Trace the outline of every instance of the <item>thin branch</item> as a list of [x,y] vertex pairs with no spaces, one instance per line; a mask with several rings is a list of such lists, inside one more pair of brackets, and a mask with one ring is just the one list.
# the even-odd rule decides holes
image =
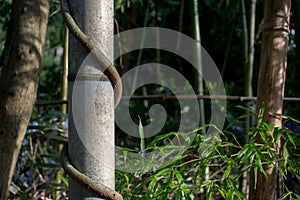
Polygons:
[[[256,101],[256,97],[239,96],[235,96],[215,95],[175,95],[177,96],[170,94],[164,94],[160,95],[150,95],[130,96],[123,96],[120,101],[125,100],[136,100],[134,101],[143,100],[164,100],[185,99],[191,99],[196,98],[196,99],[217,100],[238,101],[242,102],[247,101]],[[59,100],[37,100],[35,104],[35,106],[41,106],[54,105],[67,104],[67,101]],[[299,102],[300,102],[300,98],[298,97],[284,97],[284,101]]]

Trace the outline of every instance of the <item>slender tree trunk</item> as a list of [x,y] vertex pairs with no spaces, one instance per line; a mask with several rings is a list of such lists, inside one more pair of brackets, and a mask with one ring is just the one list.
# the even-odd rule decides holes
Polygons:
[[[253,96],[252,81],[253,74],[254,56],[255,51],[254,47],[255,43],[255,27],[256,9],[256,0],[250,0],[251,4],[250,7],[249,34],[249,43],[248,50],[247,55],[248,53],[247,64],[247,74],[246,81],[247,83],[245,89],[246,95],[251,96],[249,97]],[[250,123],[249,121],[249,125],[248,129],[250,127]]]
[[15,165],[17,161],[18,155],[30,118],[33,107],[35,101],[43,55],[48,17],[48,0],[25,0],[21,1],[13,0],[12,5],[12,12],[6,42],[4,58],[0,79],[0,156],[1,160],[0,165],[0,200],[7,199],[8,192],[8,188],[11,182]]
[[[247,68],[248,58],[248,33],[247,22],[246,11],[245,4],[245,0],[241,0],[241,7],[242,15],[243,37],[243,56],[244,64],[245,68]],[[248,70],[246,70],[245,76],[248,77]],[[245,85],[248,85],[249,82],[247,80]],[[247,90],[246,93],[248,92]]]
[[[63,47],[64,51],[63,56],[62,71],[61,90],[61,100],[67,101],[67,88],[68,80],[67,82],[68,66],[68,48],[69,32],[67,26],[65,26],[64,31],[64,42]],[[60,175],[62,173],[63,169],[61,169],[57,171],[55,179],[55,183],[57,184],[61,184],[61,180]],[[53,193],[53,200],[59,200],[60,198],[60,192],[59,190],[55,190]],[[67,106],[66,104],[62,104],[61,107],[61,112],[65,114],[67,114]],[[59,144],[61,145],[58,145],[58,150],[60,153],[63,148],[63,144]],[[65,131],[67,131],[66,128]]]
[[[196,86],[198,90],[198,94],[202,95],[204,94],[203,77],[202,55],[201,47],[201,43],[200,24],[199,15],[198,4],[198,0],[194,0],[193,2],[194,14],[194,38],[198,43],[198,44],[195,51],[196,53],[195,57],[197,65],[198,71],[197,69],[195,80],[196,78]],[[198,104],[199,102],[200,114],[200,126],[204,126],[205,124],[205,118],[204,101],[203,99],[199,99]],[[210,170],[208,166],[205,169],[205,178],[204,176],[205,181],[208,181],[209,179]],[[205,129],[202,129],[202,134],[205,135],[206,133]]]
[[[67,93],[68,95],[67,88],[68,90],[67,86],[68,82],[67,84],[68,66],[68,50],[69,32],[67,26],[65,26],[64,33],[64,47],[63,62],[62,73],[61,90],[61,100],[67,100]],[[61,111],[66,114],[67,112],[67,105],[65,104],[64,103],[61,107]]]
[[[275,125],[275,127],[281,128],[282,124],[282,120],[280,117],[269,114],[272,113],[281,114],[282,110],[287,60],[289,33],[290,10],[291,4],[290,0],[265,0],[264,16],[262,28],[262,47],[260,65],[257,100],[257,113],[263,103],[265,103],[265,112],[263,118],[264,122]],[[256,188],[254,188],[254,175],[252,172],[250,183],[250,199],[265,200],[275,200],[279,199],[280,185],[278,184],[279,174],[275,167],[271,165],[264,165],[264,168],[267,174],[266,178],[262,173],[258,173]],[[280,143],[278,140],[277,144],[274,144],[275,153],[278,153],[280,147]],[[266,133],[270,135],[274,133]]]
[[[245,4],[245,0],[241,0],[242,21],[243,33],[243,56],[244,64],[243,62],[245,73],[245,96],[252,96],[252,79],[249,78],[252,77],[252,71],[249,70],[249,64],[248,66],[249,60],[248,52],[249,48],[249,42],[248,37],[249,33],[248,33],[246,8]],[[248,172],[246,172],[240,177],[239,184],[239,189],[245,194],[247,194],[247,186]],[[245,119],[245,124],[244,131],[245,129],[244,139],[243,143],[247,142],[247,133],[249,129],[250,125],[250,115],[249,117],[250,112],[247,110],[246,112],[247,116]],[[251,107],[250,106],[249,102],[247,102],[247,108]],[[244,166],[240,166],[241,168]]]
[[[198,0],[194,0],[193,4],[194,10],[194,38],[198,43],[199,45],[197,46],[195,58],[196,60],[198,70],[196,74],[197,86],[198,92],[201,95],[203,95],[204,88],[203,87],[203,74],[201,46],[200,24],[199,17],[198,4]],[[205,125],[205,117],[204,104],[204,100],[202,99],[199,100],[200,114],[200,125],[203,126]],[[205,129],[203,129],[202,131],[204,135],[205,133]]]

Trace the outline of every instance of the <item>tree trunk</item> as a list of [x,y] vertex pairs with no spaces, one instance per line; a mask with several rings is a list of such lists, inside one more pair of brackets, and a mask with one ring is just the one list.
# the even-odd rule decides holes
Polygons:
[[[289,34],[289,28],[290,10],[291,4],[290,0],[266,0],[265,3],[263,24],[262,25],[262,46],[260,66],[258,85],[257,104],[257,113],[263,103],[265,103],[265,112],[263,117],[263,121],[270,124],[274,124],[278,128],[282,128],[282,121],[280,117],[269,114],[271,113],[282,114],[282,109],[284,93],[285,78],[287,62],[287,57]],[[279,199],[280,185],[278,184],[279,174],[275,167],[271,165],[264,165],[264,168],[267,174],[266,178],[262,173],[258,173],[256,189],[254,186],[254,175],[252,172],[250,183],[250,199],[265,200],[274,200]],[[279,140],[274,146],[276,154],[281,146]]]
[[[242,21],[243,33],[243,58],[244,62],[243,62],[245,73],[245,96],[252,96],[252,73],[249,63],[249,57],[248,53],[249,49],[249,42],[248,35],[250,36],[247,25],[247,15],[245,3],[245,0],[241,0]],[[243,193],[247,195],[248,191],[247,193],[248,172],[246,172],[240,177],[239,184],[239,188]],[[247,117],[245,119],[245,124],[244,128],[245,132],[243,143],[247,142],[247,132],[249,131],[250,125],[250,112],[248,109],[246,112]],[[246,102],[248,103],[246,105],[249,110],[250,107],[250,102]],[[252,16],[251,14],[250,17]],[[251,28],[251,23],[250,26]]]
[[[250,96],[251,97],[253,96],[252,85],[253,70],[254,60],[254,55],[255,47],[254,49],[255,41],[255,26],[256,8],[256,0],[251,0],[250,10],[249,31],[249,41],[247,63],[247,74],[246,79],[245,92],[246,96]],[[248,128],[249,128],[251,123],[249,121],[247,129]]]
[[[73,82],[71,79],[68,84],[69,132],[69,150],[70,160],[76,169],[90,178],[104,185],[109,188],[114,189],[115,185],[115,168],[114,163],[115,159],[114,124],[114,98],[113,89],[110,82],[106,81],[100,81],[100,77],[104,75],[95,64],[96,62],[89,57],[84,47],[70,34],[69,47],[69,75],[77,74],[77,77],[82,77]],[[112,0],[101,1],[97,0],[74,0],[69,2],[70,7],[73,17],[83,32],[95,42],[97,47],[102,50],[109,60],[113,63],[113,42],[112,38],[114,33],[113,24],[114,9]],[[101,195],[91,191],[86,187],[78,183],[71,179],[69,186],[69,199],[87,199],[91,200],[102,199]]]
[[7,199],[9,185],[10,185],[18,155],[30,118],[36,96],[43,54],[48,16],[48,0],[27,0],[19,1],[13,0],[12,5],[12,9],[11,20],[9,26],[3,58],[4,58],[2,68],[0,79],[0,154],[1,161],[0,164],[0,200]]

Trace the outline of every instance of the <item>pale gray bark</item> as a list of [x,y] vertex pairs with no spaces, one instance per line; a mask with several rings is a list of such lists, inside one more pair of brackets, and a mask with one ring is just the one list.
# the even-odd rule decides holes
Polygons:
[[[245,0],[241,0],[242,19],[243,35],[243,56],[244,64],[243,62],[245,73],[245,86],[244,84],[245,92],[245,96],[252,96],[252,72],[249,67],[249,57],[248,53],[249,47],[249,41],[248,36],[249,34],[247,24],[246,9],[245,4]],[[247,194],[247,184],[248,174],[246,171],[240,178],[240,183],[239,187],[241,191],[245,194]],[[250,118],[249,114],[250,114],[249,110],[246,111],[247,116],[245,119],[245,137],[245,142],[247,142],[247,131],[249,131],[250,125]],[[252,102],[247,102],[247,106],[248,110],[250,107],[250,103]]]
[[[108,81],[98,81],[102,75],[102,72],[94,68],[91,67],[82,69],[78,75],[97,78],[94,80],[76,80],[77,87],[73,82],[69,82],[69,91],[68,95],[69,105],[69,153],[71,161],[77,169],[92,179],[110,188],[114,189],[114,133],[114,102],[112,86]],[[112,0],[101,1],[95,0],[71,0],[70,3],[71,11],[75,20],[83,31],[97,43],[98,48],[102,50],[112,62],[113,57],[113,40],[104,43],[104,40],[113,36],[113,20],[114,12]],[[76,74],[86,57],[87,53],[74,37],[70,36],[69,51],[69,74]],[[103,199],[97,194],[91,192],[83,186],[78,184],[71,180],[69,188],[69,199]]]
[[255,43],[255,27],[256,9],[256,0],[250,0],[251,3],[250,8],[249,27],[249,48],[247,54],[248,54],[247,63],[247,68],[246,89],[245,87],[246,96],[253,96],[252,81],[253,74],[254,56],[255,51],[254,47]]
[[[204,94],[203,77],[202,55],[201,47],[201,43],[200,24],[198,6],[198,0],[194,0],[193,4],[194,6],[194,26],[195,30],[194,35],[195,35],[195,39],[198,43],[197,48],[195,51],[196,53],[195,57],[197,65],[198,66],[196,66],[198,70],[196,73],[197,87],[199,95],[203,95]],[[204,101],[203,99],[199,99],[200,119],[200,126],[204,126],[205,124],[205,118]],[[209,174],[210,172],[209,167],[206,167],[205,172],[205,180],[208,180],[209,178]],[[205,135],[205,129],[202,129],[201,133]]]

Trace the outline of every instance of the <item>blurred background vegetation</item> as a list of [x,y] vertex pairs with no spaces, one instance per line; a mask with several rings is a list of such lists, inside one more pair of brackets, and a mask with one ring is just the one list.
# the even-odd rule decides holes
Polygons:
[[[203,139],[200,134],[187,153],[173,165],[152,174],[128,174],[120,172],[116,174],[117,189],[123,194],[125,199],[138,199],[144,197],[148,199],[208,199],[212,196],[216,199],[221,198],[230,199],[230,191],[235,192],[236,197],[243,199],[243,195],[237,192],[241,190],[238,186],[243,172],[235,163],[245,164],[246,159],[259,154],[252,146],[245,149],[242,144],[246,139],[244,118],[240,118],[246,111],[239,106],[246,106],[246,102],[236,101],[227,101],[227,112],[226,125],[223,131],[224,140],[218,144],[215,150],[211,155],[204,159],[195,158],[197,143]],[[62,112],[60,105],[48,105],[46,106],[36,106],[21,150],[12,185],[10,189],[12,199],[65,199],[68,182],[60,167],[58,159],[61,146],[67,139],[67,114]],[[241,0],[199,0],[198,9],[200,22],[201,44],[213,59],[222,75],[227,95],[245,96],[245,80],[244,57],[242,47],[244,42],[243,31],[243,12],[241,6]],[[193,38],[195,37],[193,0],[115,0],[115,33],[135,28],[147,26],[154,26],[172,29],[183,33]],[[38,100],[59,100],[61,96],[63,63],[64,25],[57,1],[51,0],[45,52],[38,93]],[[284,134],[286,145],[282,155],[287,155],[283,169],[293,171],[286,174],[284,182],[288,185],[285,189],[286,198],[300,198],[295,193],[300,193],[299,178],[299,136],[300,102],[292,102],[284,101],[284,115],[291,116],[292,120],[287,117],[283,128],[290,134]],[[300,8],[293,5],[296,0],[292,4],[287,74],[285,93],[285,97],[299,97],[300,57],[300,43],[299,36],[300,16],[294,13],[300,13]],[[182,59],[165,51],[149,50],[144,50],[139,65],[155,61],[173,67],[187,78],[197,92],[197,82],[193,68]],[[162,102],[157,100],[137,101],[131,100],[130,105],[130,113],[138,125],[140,117],[144,125],[149,123],[148,109],[151,105]],[[180,113],[177,100],[170,100],[162,103],[168,112],[168,118],[161,135],[177,130]],[[9,19],[11,0],[1,0],[0,5],[0,41],[3,46]],[[115,61],[117,68],[121,75],[130,69],[136,66],[140,51],[134,51]],[[139,139],[125,135],[116,127],[116,139],[117,145],[139,151],[140,145]],[[255,39],[255,49],[253,77],[253,94],[256,94],[260,56],[261,36]],[[169,89],[156,85],[149,85],[145,89],[141,88],[136,91],[137,95],[170,93]],[[256,34],[263,16],[263,0],[256,0]],[[207,124],[209,119],[210,100],[205,100],[204,104]],[[250,18],[250,1],[245,0],[246,19]],[[209,179],[205,179],[205,168],[211,164]],[[236,158],[225,155],[234,153],[241,156]],[[224,145],[227,141],[238,146]],[[159,140],[168,140],[167,135]],[[204,90],[204,94],[208,94],[208,90]],[[270,128],[263,125],[264,130]],[[257,128],[251,132],[256,133]],[[150,138],[148,144],[154,138]],[[244,154],[248,156],[243,159]]]

